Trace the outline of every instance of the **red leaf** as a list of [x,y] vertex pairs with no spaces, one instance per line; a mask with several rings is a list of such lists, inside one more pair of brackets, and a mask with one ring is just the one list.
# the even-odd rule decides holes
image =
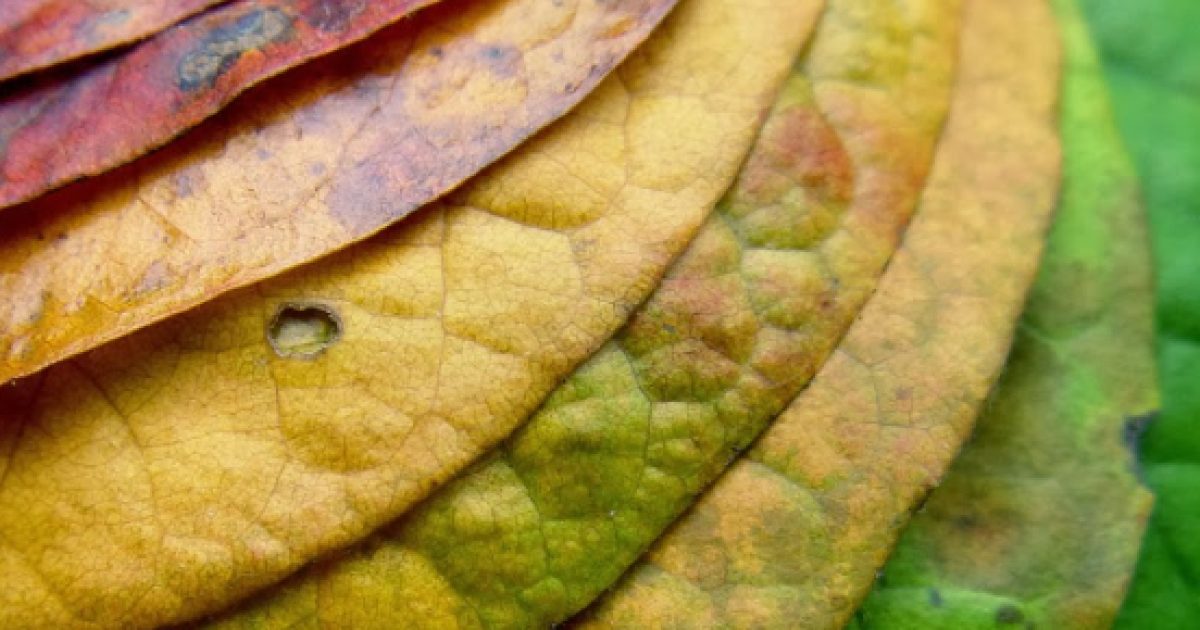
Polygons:
[[83,69],[18,82],[0,93],[0,208],[10,206],[82,177],[107,171],[162,145],[220,110],[245,89],[281,72],[362,39],[435,0],[240,0],[191,19],[164,31],[124,53],[94,62]]
[[5,0],[0,6],[0,80],[40,69],[142,39],[194,14],[227,0],[107,0],[99,3],[76,0]]

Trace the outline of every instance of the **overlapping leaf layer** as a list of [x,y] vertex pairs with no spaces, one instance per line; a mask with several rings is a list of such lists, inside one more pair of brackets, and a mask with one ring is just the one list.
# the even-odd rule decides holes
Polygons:
[[6,79],[127,43],[151,35],[175,22],[226,0],[6,0],[0,7],[0,80]]
[[582,619],[583,627],[696,628],[838,628],[846,623],[871,584],[915,502],[937,481],[963,441],[1006,356],[1016,316],[1036,267],[1040,245],[1057,190],[1058,160],[1054,122],[1059,56],[1053,19],[1044,3],[1034,0],[1000,4],[985,0],[965,0],[959,71],[950,113],[921,204],[875,295],[816,378],[743,459],[739,460],[622,582]]
[[857,618],[857,628],[993,628],[1000,625],[1085,629],[1110,627],[1129,583],[1151,497],[1137,482],[1123,429],[1140,421],[1158,405],[1152,349],[1152,306],[1147,239],[1137,181],[1112,119],[1106,87],[1074,0],[1056,0],[1066,53],[1061,122],[1065,156],[1063,190],[1043,265],[1022,319],[1012,357],[969,445],[908,527],[881,580]]
[[318,555],[353,542],[402,511],[523,422],[553,386],[611,335],[649,291],[728,187],[804,37],[803,21],[813,8],[765,1],[752,11],[731,0],[703,0],[676,14],[637,55],[565,120],[470,185],[359,247],[224,298],[1,390],[0,571],[9,586],[0,595],[0,626],[150,626],[202,614],[283,576]]
[[[1070,0],[387,0],[272,0],[138,5],[20,0],[0,13],[0,207],[35,196],[81,175],[109,172],[0,212],[0,382],[0,447],[0,626],[82,628],[188,626],[231,628],[689,628],[1102,626],[1111,620],[1127,579],[1149,498],[1134,481],[1116,428],[1155,407],[1146,264],[1135,177],[1124,159],[1084,27]],[[252,83],[366,37],[364,41],[273,78],[157,154],[133,159],[221,108]],[[1168,503],[1157,546],[1186,555],[1187,509]],[[1160,130],[1127,112],[1148,90],[1115,84],[1125,128]],[[1102,29],[1137,28],[1113,5],[1087,0]],[[1162,323],[1187,338],[1186,301],[1164,300]],[[1151,209],[1172,203],[1187,183],[1150,180]],[[1056,202],[1060,209],[1047,258],[1018,325]],[[1153,614],[1144,593],[1122,618],[1187,618],[1182,609]],[[1162,74],[1173,98],[1195,77],[1182,70]],[[1185,570],[1148,562],[1142,572],[1176,580]],[[1150,478],[1164,487],[1189,476],[1154,467]],[[1159,275],[1174,288],[1189,274],[1167,263]],[[141,38],[145,41],[71,64],[61,62]],[[1143,169],[1155,152],[1141,140],[1131,143]],[[1151,435],[1153,454],[1186,452]],[[976,437],[945,475],[983,410]],[[1060,194],[1059,132],[1068,149]],[[875,577],[908,526],[882,582]]]
[[[564,620],[606,589],[795,395],[836,343],[871,292],[919,196],[933,148],[948,97],[957,31],[956,4],[925,2],[909,14],[879,11],[868,2],[831,0],[813,44],[785,86],[732,190],[630,323],[553,394],[521,431],[478,467],[350,557],[339,556],[224,622],[228,626],[287,627],[304,617],[332,627],[354,610],[371,609],[379,625],[439,627],[451,620],[463,627],[538,627]],[[875,56],[843,57],[848,41],[862,46]],[[814,20],[821,6],[813,3],[807,17]],[[325,592],[357,594],[322,598]]]
[[[16,377],[84,351],[234,289],[274,275],[369,236],[461,183],[578,103],[658,24],[675,0],[572,0],[550,3],[539,0],[452,0],[342,53],[313,63],[270,83],[192,134],[145,159],[0,214],[0,364],[0,381]],[[137,110],[121,112],[120,125],[146,125]],[[262,16],[246,26],[251,42],[269,25]],[[78,150],[68,141],[48,147],[54,152]],[[736,158],[740,145],[731,142],[727,154]],[[0,131],[0,140],[9,145],[18,140]],[[35,155],[38,166],[55,158]],[[680,145],[690,160],[703,160]],[[663,171],[687,169],[689,161]],[[697,123],[681,116],[675,124]],[[663,153],[660,165],[674,158]]]

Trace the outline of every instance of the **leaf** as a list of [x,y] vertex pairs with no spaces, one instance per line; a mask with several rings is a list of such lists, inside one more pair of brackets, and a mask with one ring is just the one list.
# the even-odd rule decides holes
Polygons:
[[[948,101],[958,24],[955,3],[915,2],[906,13],[879,10],[877,2],[833,0],[805,59],[795,67],[735,184],[654,293],[620,333],[572,375],[498,452],[359,548],[316,565],[245,607],[221,616],[216,627],[286,628],[300,622],[323,627],[545,627],[565,620],[605,590],[799,391],[835,344],[871,292],[918,198]],[[806,22],[814,21],[821,6],[811,2],[805,11]],[[705,11],[703,3],[682,5],[680,11]]]
[[100,3],[71,0],[5,0],[0,7],[0,80],[6,79],[135,41],[153,34],[183,19],[226,0],[106,0]]
[[[577,0],[552,4],[539,0],[449,1],[343,54],[322,59],[265,87],[193,133],[143,161],[0,214],[0,296],[0,382],[35,371],[234,289],[274,275],[371,235],[462,182],[576,104],[656,25],[675,0]],[[639,164],[659,158],[638,153]]]
[[1111,87],[1117,121],[1141,178],[1147,199],[1156,272],[1157,361],[1163,388],[1163,408],[1141,439],[1139,460],[1144,479],[1157,497],[1131,590],[1115,626],[1119,628],[1191,627],[1200,623],[1200,579],[1194,568],[1200,556],[1200,545],[1195,534],[1200,524],[1200,499],[1194,491],[1200,481],[1200,435],[1196,422],[1200,415],[1200,396],[1195,385],[1200,368],[1200,289],[1196,274],[1200,259],[1195,243],[1200,242],[1200,173],[1195,166],[1200,164],[1200,45],[1187,25],[1200,19],[1200,6],[1191,1],[1159,0],[1132,5],[1102,0],[1087,0],[1081,3],[1094,31]]
[[1061,125],[1065,155],[1063,192],[1041,270],[1022,319],[1013,353],[969,444],[906,530],[880,581],[859,614],[857,628],[992,628],[1002,625],[1045,628],[1111,628],[1132,573],[1152,496],[1136,482],[1122,429],[1158,406],[1152,350],[1153,327],[1149,255],[1137,180],[1113,122],[1106,86],[1086,29],[1072,0],[1055,0],[1066,49]]
[[[9,84],[0,104],[0,209],[25,201],[80,178],[105,172],[160,146],[219,111],[246,89],[286,70],[358,41],[435,0],[241,0],[205,13],[165,31],[129,50],[23,83]],[[397,44],[382,42],[373,48],[386,50]]]
[[579,620],[579,627],[698,628],[841,628],[866,593],[915,501],[935,483],[959,447],[1003,362],[1023,297],[1035,271],[1040,245],[1056,192],[1058,160],[1054,110],[1059,59],[1052,15],[1041,0],[998,3],[988,0],[966,0],[957,84],[923,200],[876,292],[829,361],[747,455],[734,464],[611,593]]
[[396,516],[511,432],[580,361],[595,351],[642,301],[729,185],[803,39],[796,26],[809,8],[788,3],[692,0],[577,110],[469,185],[369,241],[325,260],[233,294],[0,390],[0,593],[0,627],[114,626],[135,628],[182,621],[216,610],[297,570],[316,556],[350,545]]

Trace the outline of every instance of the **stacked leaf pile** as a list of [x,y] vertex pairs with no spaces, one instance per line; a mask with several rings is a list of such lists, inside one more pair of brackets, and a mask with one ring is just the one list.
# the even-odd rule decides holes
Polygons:
[[[1151,259],[1137,167],[1126,153],[1109,87],[1082,8],[1070,0],[480,0],[6,0],[0,6],[0,575],[0,627],[7,628],[983,628],[1098,628],[1112,626],[1130,585],[1152,501],[1129,447],[1158,408]],[[1132,627],[1158,613],[1153,588],[1137,587],[1120,620]],[[1100,25],[1122,23],[1112,1],[1087,4]],[[1139,572],[1164,580],[1151,552]],[[1181,509],[1160,519],[1178,533]]]

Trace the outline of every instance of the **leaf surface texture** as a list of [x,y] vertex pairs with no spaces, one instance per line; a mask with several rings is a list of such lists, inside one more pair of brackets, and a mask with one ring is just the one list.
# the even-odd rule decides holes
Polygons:
[[607,339],[651,290],[730,184],[801,43],[804,33],[794,27],[808,7],[765,1],[753,11],[733,0],[703,0],[677,15],[579,108],[519,151],[445,200],[346,252],[229,295],[0,390],[0,571],[8,585],[0,595],[0,627],[152,627],[212,612],[289,574],[316,557],[355,542],[406,509],[507,435],[531,414],[549,391]]
[[752,449],[719,479],[605,598],[575,621],[583,628],[843,628],[866,594],[916,501],[935,484],[960,447],[1002,365],[1026,291],[1032,281],[1057,188],[1059,165],[1055,115],[1059,58],[1057,35],[1050,9],[1040,0],[998,3],[987,0],[966,0],[956,87],[922,203],[869,303],[810,385],[770,427]]
[[[0,381],[27,374],[235,289],[277,274],[369,236],[458,185],[576,105],[658,24],[675,0],[564,0],[451,0],[338,55],[322,58],[262,87],[191,134],[143,160],[0,213],[0,295]],[[281,10],[233,3],[221,10],[247,10],[250,21],[221,36],[213,53],[298,29]],[[416,6],[412,0],[361,4],[347,19],[368,22],[384,7]],[[113,117],[122,128],[152,126],[155,118],[135,109]],[[17,159],[19,136],[4,132],[5,159]],[[235,72],[243,62],[253,68],[263,56],[251,50],[226,70]],[[69,141],[50,144],[53,153],[87,153]],[[313,4],[308,18],[321,25],[325,13]],[[55,162],[35,153],[34,168]],[[78,121],[65,125],[73,133],[90,126]],[[105,96],[114,88],[102,82],[96,88]]]
[[1087,31],[1073,0],[1055,0],[1066,53],[1061,122],[1064,151],[1064,185],[1043,263],[1022,319],[1013,353],[970,442],[905,531],[878,584],[858,615],[856,628],[992,628],[1005,625],[1056,628],[1110,628],[1129,584],[1152,496],[1136,481],[1125,434],[1159,406],[1153,352],[1153,305],[1147,234],[1137,179],[1115,125],[1104,79]]

